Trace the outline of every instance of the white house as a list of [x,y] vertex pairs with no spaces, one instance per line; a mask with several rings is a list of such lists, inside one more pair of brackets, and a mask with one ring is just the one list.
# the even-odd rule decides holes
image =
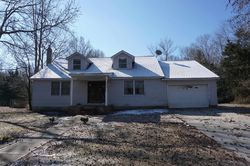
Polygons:
[[217,105],[217,94],[216,81],[219,77],[196,61],[158,61],[154,56],[134,56],[122,50],[111,57],[99,58],[87,58],[77,52],[62,60],[51,63],[51,49],[48,50],[47,66],[31,77],[32,81],[32,101],[33,107],[64,107],[78,105],[98,105],[107,106],[112,105],[116,107],[143,106],[167,106],[171,108],[206,107]]

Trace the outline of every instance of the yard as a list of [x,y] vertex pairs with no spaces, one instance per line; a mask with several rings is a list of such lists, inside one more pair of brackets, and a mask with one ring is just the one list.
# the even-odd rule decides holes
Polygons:
[[25,109],[14,109],[7,107],[0,107],[0,147],[5,146],[5,143],[15,140],[16,140],[20,137],[28,133],[37,132],[37,131],[41,132],[45,130],[50,124],[49,119],[47,116],[29,111]]
[[[195,128],[185,123],[173,114],[165,114],[153,113],[155,114],[133,115],[124,115],[90,116],[89,121],[86,125],[81,122],[81,116],[63,117],[56,120],[57,126],[61,123],[70,128],[63,135],[54,137],[54,139],[36,149],[12,164],[13,165],[46,165],[50,164],[59,165],[249,165],[245,159],[239,157],[232,151],[224,148],[213,140]],[[14,130],[23,132],[32,131],[37,128],[39,130],[44,127],[38,127],[38,122],[32,122],[36,118],[40,118],[39,122],[42,126],[48,123],[48,117],[39,114],[33,113],[26,115],[24,110],[24,116],[34,115],[33,120],[28,121],[24,118],[25,123],[33,129],[19,128]],[[15,120],[16,115],[8,119],[2,118],[6,121],[12,122],[15,121],[20,122],[20,120]],[[4,112],[2,115],[6,117]],[[8,110],[5,114],[8,115]],[[16,126],[9,125],[16,128]]]

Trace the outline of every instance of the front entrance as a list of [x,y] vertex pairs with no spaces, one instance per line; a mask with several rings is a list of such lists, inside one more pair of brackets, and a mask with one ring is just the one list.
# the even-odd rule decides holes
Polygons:
[[105,81],[89,81],[88,84],[88,103],[98,104],[103,103],[105,103]]

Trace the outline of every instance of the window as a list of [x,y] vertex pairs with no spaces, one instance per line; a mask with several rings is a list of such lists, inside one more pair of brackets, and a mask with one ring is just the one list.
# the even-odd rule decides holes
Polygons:
[[81,68],[81,60],[79,59],[74,59],[73,62],[73,70],[80,70]]
[[144,94],[144,81],[139,81],[135,80],[135,94],[142,95]]
[[70,95],[70,82],[68,81],[64,81],[66,82],[61,82],[61,95]]
[[51,84],[51,95],[54,96],[59,96],[60,90],[60,82],[58,81],[52,81]]
[[133,80],[128,80],[130,81],[124,81],[124,94],[127,95],[133,95]]
[[143,95],[144,93],[144,81],[142,80],[127,80],[125,81],[124,82],[124,94],[127,95],[134,95],[132,94],[139,95]]
[[119,61],[119,68],[127,68],[127,59],[125,58],[120,58]]

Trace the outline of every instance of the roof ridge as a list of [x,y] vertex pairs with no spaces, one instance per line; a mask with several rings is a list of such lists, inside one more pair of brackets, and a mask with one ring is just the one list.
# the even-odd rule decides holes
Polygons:
[[161,62],[198,62],[195,60],[166,60],[168,61],[164,60],[158,60]]

